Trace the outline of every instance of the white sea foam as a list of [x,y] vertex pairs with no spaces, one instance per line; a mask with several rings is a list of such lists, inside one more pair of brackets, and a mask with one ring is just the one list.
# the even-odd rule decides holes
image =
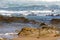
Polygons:
[[26,11],[12,11],[0,10],[0,13],[17,13],[28,12]]
[[0,34],[0,38],[4,38],[11,39],[15,37],[19,37],[16,35],[19,33],[6,33],[4,34]]
[[0,10],[0,14],[10,16],[12,16],[10,15],[16,13],[20,14],[27,15],[32,13],[40,15],[37,13],[42,13],[42,15],[48,14],[53,12],[50,10],[36,10],[24,11],[10,11],[4,10]]
[[0,36],[3,35],[17,35],[19,33],[7,33],[3,34],[0,34]]
[[30,12],[35,12],[46,13],[51,12],[51,10],[43,10],[31,11],[33,10],[29,11],[10,11],[4,10],[0,10],[0,13],[19,13]]

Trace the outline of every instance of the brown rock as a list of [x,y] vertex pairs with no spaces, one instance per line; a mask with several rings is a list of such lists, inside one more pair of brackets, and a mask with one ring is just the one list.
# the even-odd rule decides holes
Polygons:
[[60,24],[60,19],[52,19],[51,22],[53,24]]
[[40,28],[40,36],[50,36],[55,37],[60,35],[60,32],[57,27],[50,25],[52,26],[45,26],[47,25],[43,26]]
[[58,28],[55,28],[57,27],[50,25],[52,26],[46,25],[41,26],[43,27],[38,28],[34,28],[26,27],[22,28],[22,29],[18,34],[18,36],[22,36],[25,37],[23,36],[28,37],[26,36],[31,37],[53,37],[60,36],[60,30],[59,32]]
[[34,28],[25,27],[23,28],[22,29],[18,35],[21,36],[25,36],[36,37],[38,36],[38,29]]

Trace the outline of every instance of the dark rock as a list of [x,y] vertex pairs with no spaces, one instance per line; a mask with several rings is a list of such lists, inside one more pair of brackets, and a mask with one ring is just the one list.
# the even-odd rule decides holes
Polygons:
[[50,22],[53,24],[60,24],[60,19],[52,19]]

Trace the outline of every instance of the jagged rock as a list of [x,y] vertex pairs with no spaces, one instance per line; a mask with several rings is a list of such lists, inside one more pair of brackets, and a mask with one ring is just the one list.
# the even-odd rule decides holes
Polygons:
[[35,28],[26,27],[22,28],[22,29],[18,35],[21,36],[26,36],[37,37],[38,36],[38,32],[39,30]]
[[41,26],[43,27],[38,28],[34,28],[26,27],[22,28],[22,29],[18,34],[19,36],[23,36],[27,37],[25,36],[32,37],[45,37],[43,36],[47,37],[51,37],[49,36],[53,37],[60,36],[60,30],[59,32],[58,28],[55,28],[57,27],[50,25],[52,26],[47,25],[49,26],[45,25]]
[[60,35],[60,32],[57,27],[50,25],[52,26],[42,26],[40,29],[40,36],[48,36],[55,37]]

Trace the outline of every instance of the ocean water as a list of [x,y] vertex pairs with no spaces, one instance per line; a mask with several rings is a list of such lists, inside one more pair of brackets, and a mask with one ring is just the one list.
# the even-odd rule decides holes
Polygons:
[[60,16],[27,16],[25,17],[31,20],[35,20],[41,22],[49,23],[52,19],[60,19]]

